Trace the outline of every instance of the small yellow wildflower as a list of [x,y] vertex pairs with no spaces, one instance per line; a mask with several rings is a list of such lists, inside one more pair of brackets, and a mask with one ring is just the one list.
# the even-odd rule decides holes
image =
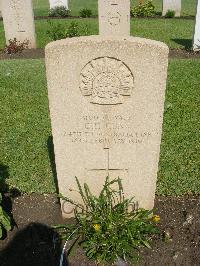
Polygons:
[[156,223],[160,222],[160,216],[158,215],[154,215],[152,218],[152,220]]
[[93,227],[97,233],[98,232],[99,232],[101,227],[100,224],[94,224]]

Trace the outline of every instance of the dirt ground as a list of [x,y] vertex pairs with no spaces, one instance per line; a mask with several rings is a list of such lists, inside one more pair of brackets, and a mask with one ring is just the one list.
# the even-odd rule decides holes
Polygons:
[[[58,200],[55,195],[43,195],[34,194],[30,195],[18,196],[11,202],[5,198],[4,202],[13,217],[13,230],[4,236],[4,240],[0,240],[0,266],[55,266],[59,265],[59,259],[63,244],[58,238],[57,234],[50,226],[63,222],[60,211],[60,206]],[[143,248],[140,250],[141,258],[139,265],[177,265],[200,266],[200,197],[184,197],[179,198],[171,197],[156,197],[155,204],[156,213],[160,215],[161,219],[159,226],[160,230],[160,234],[153,239],[152,244],[152,249]],[[95,263],[87,260],[80,248],[78,251],[69,257],[65,265],[80,266],[94,266]],[[125,264],[119,264],[119,266],[123,266]]]
[[[45,54],[44,49],[40,48],[36,49],[32,49],[24,50],[22,52],[14,54],[6,54],[1,51],[0,54],[0,60],[19,59],[31,59],[44,58],[45,56]],[[169,58],[185,59],[200,58],[200,52],[197,52],[195,53],[191,51],[183,49],[170,49]]]
[[[99,17],[96,15],[92,15],[92,16],[88,18],[84,18],[79,16],[73,16],[71,15],[67,17],[55,16],[50,16],[44,15],[46,16],[34,16],[34,20],[39,20],[56,19],[61,19],[65,20],[76,19],[96,19]],[[144,19],[150,19],[148,20],[155,19],[169,19],[169,20],[172,18],[167,18],[163,16],[161,12],[157,12],[157,14],[151,17],[148,17]],[[177,20],[181,19],[194,20],[195,18],[195,16],[193,15],[185,15],[187,16],[175,17],[172,19],[177,19]],[[143,19],[145,18],[143,17],[137,17],[137,19]],[[0,17],[0,21],[3,21],[3,19],[4,18]]]
[[0,51],[0,60],[18,59],[33,59],[44,58],[45,56],[45,54],[44,49],[36,48],[38,49],[30,49],[24,50],[21,52],[19,52],[15,54],[8,54],[2,52],[4,51]]

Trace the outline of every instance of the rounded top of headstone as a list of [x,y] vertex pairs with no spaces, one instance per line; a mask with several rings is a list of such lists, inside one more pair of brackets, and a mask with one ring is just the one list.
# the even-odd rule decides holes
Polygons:
[[63,46],[70,46],[76,44],[84,45],[87,43],[105,43],[120,42],[120,45],[123,45],[123,41],[125,43],[130,43],[134,44],[138,46],[145,47],[147,46],[155,50],[160,50],[167,53],[169,52],[169,48],[166,44],[162,42],[149,39],[137,37],[127,36],[129,37],[111,37],[105,36],[94,35],[90,36],[86,36],[69,38],[68,38],[56,41],[49,43],[45,48],[46,53],[50,50],[54,50]]

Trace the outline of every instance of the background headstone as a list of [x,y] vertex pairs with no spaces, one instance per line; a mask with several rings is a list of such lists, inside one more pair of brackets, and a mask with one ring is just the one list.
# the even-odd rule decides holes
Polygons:
[[198,0],[197,5],[196,20],[195,27],[195,31],[193,41],[193,50],[195,51],[199,51],[200,49],[200,1]]
[[49,0],[50,8],[54,8],[59,6],[63,6],[67,8],[68,9],[69,9],[68,4],[68,0]]
[[17,41],[23,42],[28,40],[29,42],[29,48],[35,48],[36,46],[35,33],[34,18],[32,6],[32,0],[1,0],[2,2],[2,11],[4,28],[5,32],[6,40],[7,44],[10,39],[12,40],[16,37]]
[[172,10],[175,11],[175,17],[180,17],[181,13],[181,0],[163,0],[163,8],[162,15],[165,16],[168,10]]
[[0,18],[2,18],[2,9],[1,4],[2,6],[1,1],[3,0],[0,0]]
[[[162,43],[146,39],[130,37],[123,38],[115,37],[90,36],[63,40],[50,43],[46,48],[46,63],[49,99],[57,174],[60,193],[78,201],[80,200],[75,179],[76,175],[81,183],[86,182],[94,193],[98,195],[108,174],[111,179],[118,177],[122,178],[125,194],[129,197],[135,196],[140,206],[150,210],[154,206],[154,202],[162,128],[165,91],[166,85],[168,57],[168,47]],[[70,204],[62,203],[63,216],[69,217],[73,215],[73,209]]]
[[100,0],[98,1],[99,23],[99,33],[100,35],[115,36],[129,36],[130,34],[130,0]]

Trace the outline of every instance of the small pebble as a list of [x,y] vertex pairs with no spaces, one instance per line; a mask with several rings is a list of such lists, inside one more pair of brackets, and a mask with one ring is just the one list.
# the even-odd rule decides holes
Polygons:
[[127,264],[123,259],[119,258],[118,259],[115,263],[115,266],[126,266]]
[[187,214],[186,220],[183,224],[183,226],[191,225],[194,219],[194,216],[190,214],[188,216]]

